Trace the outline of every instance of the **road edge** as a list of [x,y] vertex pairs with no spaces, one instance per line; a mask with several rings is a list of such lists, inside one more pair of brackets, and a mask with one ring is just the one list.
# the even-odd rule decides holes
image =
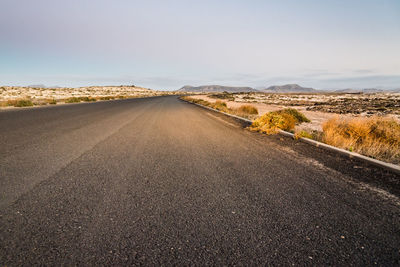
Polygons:
[[[353,152],[352,152],[339,148],[320,142],[310,139],[301,137],[299,138],[295,138],[295,135],[287,131],[279,130],[278,133],[284,136],[292,138],[311,145],[333,152],[346,156],[350,158],[354,158],[385,169],[396,173],[400,174],[400,166],[375,159]],[[250,124],[253,122],[251,120],[227,113],[208,107],[179,98],[180,100],[190,104],[194,104],[195,105],[212,111],[217,112],[244,122]]]

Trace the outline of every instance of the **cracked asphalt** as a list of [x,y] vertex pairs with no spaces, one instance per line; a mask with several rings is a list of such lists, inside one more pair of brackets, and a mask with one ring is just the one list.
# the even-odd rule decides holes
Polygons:
[[8,110],[0,110],[0,266],[32,265],[303,265],[400,265],[400,179],[398,175],[282,136],[268,136],[247,131],[241,124],[233,119],[178,100],[176,96],[172,96]]

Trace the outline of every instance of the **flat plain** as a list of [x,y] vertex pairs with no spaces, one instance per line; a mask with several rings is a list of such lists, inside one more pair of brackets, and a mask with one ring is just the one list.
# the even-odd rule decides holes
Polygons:
[[0,111],[1,136],[0,141],[0,264],[5,265],[142,265],[265,265],[398,265],[400,261],[398,230],[400,226],[400,188],[398,176],[385,170],[280,136],[269,136],[245,130],[237,121],[179,100],[173,96],[42,107],[31,109],[13,109]]

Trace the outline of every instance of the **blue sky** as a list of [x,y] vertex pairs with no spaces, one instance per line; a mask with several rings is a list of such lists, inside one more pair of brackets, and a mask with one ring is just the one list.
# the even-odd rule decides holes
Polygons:
[[155,1],[115,0],[0,0],[0,85],[18,85],[39,84],[67,86],[135,84],[156,89],[173,90],[187,84],[193,85],[214,84],[261,87],[275,84],[296,83],[321,89],[346,88],[400,88],[400,0],[334,0],[292,0],[266,1],[250,0]]

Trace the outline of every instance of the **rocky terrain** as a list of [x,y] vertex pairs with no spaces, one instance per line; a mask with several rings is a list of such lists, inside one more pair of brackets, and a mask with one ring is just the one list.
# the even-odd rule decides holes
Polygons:
[[356,93],[358,94],[345,93],[341,94],[337,93],[322,93],[284,94],[252,93],[250,94],[235,94],[234,97],[235,101],[240,102],[245,102],[262,103],[272,105],[279,105],[303,107],[310,111],[319,111],[331,113],[342,114],[380,115],[392,114],[400,116],[400,93],[378,93],[368,94]]

